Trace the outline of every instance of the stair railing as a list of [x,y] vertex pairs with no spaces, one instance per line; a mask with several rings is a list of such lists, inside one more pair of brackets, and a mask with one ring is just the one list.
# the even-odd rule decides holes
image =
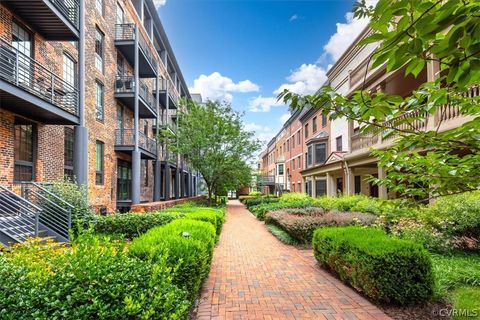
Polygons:
[[38,237],[39,229],[39,222],[42,209],[35,205],[35,204],[20,196],[6,187],[0,185],[0,216],[5,217],[26,216],[35,217],[35,230],[34,235]]
[[60,241],[70,241],[70,236],[69,232],[71,227],[72,212],[74,208],[73,206],[61,198],[39,184],[32,182],[22,183],[22,194],[25,199],[32,202],[42,209],[42,212],[39,218],[39,223],[40,223],[55,235],[58,236]]

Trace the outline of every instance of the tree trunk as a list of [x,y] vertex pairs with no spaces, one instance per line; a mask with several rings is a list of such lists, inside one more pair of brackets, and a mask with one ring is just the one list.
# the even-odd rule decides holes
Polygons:
[[212,191],[210,186],[207,185],[208,193],[208,206],[211,206],[212,195]]

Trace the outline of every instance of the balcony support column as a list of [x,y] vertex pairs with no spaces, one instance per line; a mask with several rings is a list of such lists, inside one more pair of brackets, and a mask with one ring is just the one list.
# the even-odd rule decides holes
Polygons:
[[[386,187],[381,185],[379,185],[378,188],[378,195],[380,199],[387,199],[388,197],[388,191]],[[381,167],[378,167],[378,178],[380,179],[384,179],[386,176],[386,172],[385,168]]]
[[170,198],[171,192],[170,194],[171,188],[171,183],[170,185],[171,179],[171,175],[170,166],[168,162],[168,159],[165,159],[164,164],[164,175],[165,183],[164,196],[165,200],[169,200]]
[[348,166],[345,168],[346,184],[346,189],[347,195],[354,195],[355,193],[355,178],[353,170],[349,167]]
[[135,80],[134,91],[134,150],[132,153],[132,200],[132,204],[136,204],[140,203],[140,174],[141,168],[140,164],[141,160],[141,157],[139,149],[139,116],[139,43],[138,41],[139,37],[139,33],[138,26],[135,26],[135,46],[134,50],[135,54],[134,71]]
[[74,144],[74,175],[79,186],[88,186],[88,131],[85,125],[85,0],[79,0],[79,34],[80,36],[78,46],[78,52],[79,72],[78,76],[79,90],[78,105],[79,125],[74,128],[75,143]]
[[326,180],[327,196],[331,196],[332,197],[336,196],[336,191],[335,180],[334,176],[330,173],[327,172],[326,175]]
[[[154,173],[154,194],[153,199],[156,203],[156,201],[160,201],[161,195],[161,162],[159,148],[158,143],[157,141],[156,147],[156,157]],[[158,142],[159,136],[160,118],[159,95],[159,88],[160,82],[159,78],[160,72],[157,66],[157,76],[155,81],[156,87],[156,97],[155,101],[156,107],[156,125],[155,138]]]

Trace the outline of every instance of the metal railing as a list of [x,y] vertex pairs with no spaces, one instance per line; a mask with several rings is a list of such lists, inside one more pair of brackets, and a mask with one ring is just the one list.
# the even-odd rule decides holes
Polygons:
[[[134,23],[127,23],[123,24],[115,24],[115,40],[135,40],[135,27],[136,27]],[[153,54],[152,50],[141,32],[138,32],[140,36],[138,40],[139,46],[146,58],[152,66],[153,70],[157,70],[158,67],[157,62]]]
[[258,178],[258,184],[263,185],[275,185],[275,176],[273,175],[263,175]]
[[[118,75],[115,80],[115,93],[135,93],[135,80],[134,76],[128,75]],[[139,93],[139,97],[143,99],[146,104],[151,107],[153,106],[154,98],[147,85],[142,81],[140,81]]]
[[35,60],[20,52],[15,48],[0,38],[0,79],[8,82],[44,100],[73,115],[78,115],[78,89],[66,82],[48,69]]
[[167,153],[166,149],[161,152],[161,158],[163,161],[167,161],[173,164],[176,164],[177,162],[177,154],[170,151]]
[[62,14],[65,17],[78,29],[79,27],[79,1],[77,0],[50,0],[50,1]]
[[357,133],[351,136],[351,145],[352,151],[354,151],[369,147],[377,143],[378,139],[378,135],[369,134]]
[[[135,133],[134,129],[116,129],[115,134],[115,145],[120,146],[135,146]],[[157,144],[156,140],[146,136],[143,132],[139,132],[139,148],[147,151],[155,155],[157,151]]]
[[[37,236],[39,229],[39,217],[42,211],[42,209],[37,206],[26,199],[21,197],[9,189],[3,186],[0,186],[0,218],[19,217],[29,217],[34,219],[34,232],[31,236]],[[15,220],[9,220],[9,224],[15,226]],[[21,225],[16,226],[20,227]]]
[[73,206],[39,184],[32,182],[22,182],[22,196],[26,199],[42,209],[39,219],[39,223],[46,227],[47,229],[63,239],[58,239],[68,241],[70,238],[69,232],[71,227]]

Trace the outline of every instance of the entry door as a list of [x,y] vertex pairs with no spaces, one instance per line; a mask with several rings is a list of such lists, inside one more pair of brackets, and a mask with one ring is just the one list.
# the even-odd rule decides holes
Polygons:
[[[378,199],[379,193],[378,185],[376,185],[372,183],[370,183],[370,196],[373,197],[377,197]],[[379,176],[375,174],[373,176],[376,178]]]
[[131,200],[131,189],[132,173],[131,164],[125,161],[119,160],[117,166],[117,200]]

